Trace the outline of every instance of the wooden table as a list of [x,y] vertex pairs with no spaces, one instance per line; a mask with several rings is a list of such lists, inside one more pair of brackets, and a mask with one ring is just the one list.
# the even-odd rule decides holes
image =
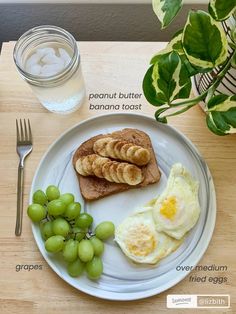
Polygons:
[[[32,124],[34,139],[34,149],[26,163],[25,194],[25,209],[28,202],[28,195],[35,170],[43,154],[50,144],[64,131],[73,125],[91,116],[107,113],[103,110],[89,110],[90,101],[93,105],[117,103],[122,105],[122,100],[111,101],[97,100],[87,101],[80,110],[70,115],[58,115],[50,113],[42,107],[28,86],[20,77],[15,68],[12,56],[14,43],[4,43],[0,59],[0,208],[1,212],[0,227],[1,254],[0,259],[0,314],[14,314],[69,313],[137,313],[183,313],[183,310],[167,310],[166,305],[166,294],[231,294],[231,309],[216,311],[220,313],[236,313],[234,293],[236,279],[235,246],[236,222],[235,208],[236,200],[236,136],[219,137],[209,132],[205,124],[205,116],[202,110],[197,106],[181,116],[171,119],[169,123],[184,133],[197,147],[208,164],[214,179],[217,196],[217,219],[214,234],[208,249],[199,264],[204,265],[227,265],[228,271],[194,272],[197,276],[227,277],[227,282],[222,284],[204,283],[191,283],[188,276],[179,284],[160,295],[143,300],[128,302],[114,302],[97,299],[74,289],[56,275],[47,264],[38,250],[32,234],[30,221],[24,212],[23,232],[21,237],[15,237],[14,232],[16,212],[16,185],[18,158],[15,149],[16,140],[15,118],[30,118]],[[155,52],[165,46],[165,43],[109,42],[81,42],[80,47],[82,58],[82,65],[88,94],[95,93],[131,92],[136,93],[142,93],[141,83],[150,58]],[[129,111],[153,115],[155,108],[148,104],[142,95],[141,100],[125,100],[126,105],[141,104],[141,109]],[[26,270],[16,271],[16,265],[42,265],[42,270]],[[215,309],[206,311],[214,313]],[[198,312],[192,309],[191,313]]]

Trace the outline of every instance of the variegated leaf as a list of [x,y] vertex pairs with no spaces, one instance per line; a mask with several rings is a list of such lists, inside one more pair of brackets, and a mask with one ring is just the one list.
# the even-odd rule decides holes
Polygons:
[[150,62],[152,64],[153,64],[159,61],[158,60],[159,56],[169,52],[173,51],[177,52],[180,57],[182,62],[186,67],[189,73],[189,76],[192,76],[199,72],[194,68],[190,63],[187,58],[183,49],[182,42],[182,34],[183,30],[180,30],[175,34],[171,40],[167,45],[166,48],[163,49],[153,56]]
[[188,73],[185,66],[183,65],[179,56],[176,52],[171,52],[158,56],[157,62],[149,68],[144,78],[143,84],[143,88],[144,94],[147,100],[152,104],[156,106],[160,106],[164,104],[171,104],[172,101],[179,98],[188,98],[191,90],[191,81]]
[[162,28],[164,28],[169,25],[174,18],[182,7],[182,0],[152,0],[152,3],[153,9],[155,13],[162,25]]
[[207,105],[207,124],[210,130],[216,134],[219,135],[225,135],[229,134],[236,133],[236,95],[232,96],[224,95],[217,95],[210,100]]
[[203,11],[199,10],[200,11],[190,11],[187,22],[184,28],[182,41],[184,50],[186,55],[188,59],[192,65],[198,67],[199,72],[205,72],[205,71],[221,64],[227,59],[227,39],[223,29],[220,23],[215,21],[209,14]]
[[178,31],[173,37],[164,49],[160,50],[157,54],[153,56],[150,62],[150,64],[153,64],[157,62],[158,60],[158,56],[162,55],[166,53],[168,53],[174,50],[174,51],[178,52],[179,55],[184,54],[183,48],[182,45],[182,30],[180,31]]
[[236,7],[236,0],[210,0],[209,6],[208,9],[209,12],[214,19],[218,21],[222,21],[226,19],[235,11]]
[[160,98],[153,86],[152,74],[154,65],[151,65],[151,66],[147,71],[144,77],[142,86],[145,97],[149,103],[155,106],[160,106],[164,104],[165,104],[165,100]]

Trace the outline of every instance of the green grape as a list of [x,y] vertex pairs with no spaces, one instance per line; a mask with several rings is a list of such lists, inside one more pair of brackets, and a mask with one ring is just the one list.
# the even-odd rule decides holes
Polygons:
[[54,235],[46,240],[45,245],[45,249],[49,252],[54,253],[58,252],[62,250],[64,246],[64,242],[65,238],[59,235]]
[[104,245],[102,241],[96,237],[94,236],[93,236],[89,239],[93,246],[94,251],[94,255],[96,256],[100,256],[103,253],[104,249]]
[[78,257],[76,260],[68,264],[67,269],[68,272],[70,276],[75,277],[77,277],[81,275],[84,269],[84,264]]
[[87,232],[87,231],[83,229],[78,227],[75,227],[71,229],[73,230],[71,231],[75,234],[75,238],[77,241],[81,241],[85,236]]
[[102,261],[100,257],[94,256],[93,259],[86,264],[86,271],[89,278],[90,279],[95,280],[99,279],[103,271],[103,265]]
[[75,261],[78,257],[78,241],[72,240],[74,239],[69,239],[66,243],[63,249],[63,253],[62,253],[65,260],[65,261],[70,262],[71,262]]
[[114,235],[115,227],[113,223],[109,221],[105,221],[101,223],[96,227],[95,232],[96,237],[100,239],[101,240],[105,240]]
[[57,200],[53,200],[49,202],[47,207],[48,209],[48,213],[53,216],[57,216],[61,215],[65,212],[66,208],[66,206],[62,200],[58,199]]
[[54,235],[52,224],[52,221],[47,221],[47,222],[42,224],[41,229],[41,233],[43,237],[45,240]]
[[27,213],[30,219],[34,222],[38,222],[45,218],[47,213],[46,208],[39,204],[32,204],[28,206]]
[[53,231],[55,235],[60,235],[64,237],[66,237],[68,234],[70,230],[70,226],[68,222],[64,219],[60,217],[59,217],[54,220],[53,219],[52,225]]
[[47,198],[46,194],[41,190],[36,190],[38,191],[34,192],[33,197],[33,203],[39,204],[42,205],[46,205],[48,201]]
[[66,205],[66,206],[74,202],[74,195],[70,193],[64,193],[66,194],[62,194],[59,199],[63,201]]
[[47,187],[46,192],[47,197],[49,201],[51,201],[59,198],[60,197],[60,193],[59,189],[55,186],[53,185],[51,185]]
[[82,228],[87,228],[91,225],[93,221],[93,217],[90,215],[86,213],[82,213],[77,219],[75,223],[75,226]]
[[80,203],[76,202],[72,202],[74,203],[70,203],[67,207],[65,212],[64,215],[68,220],[72,220],[76,218],[80,215],[81,207]]
[[83,238],[84,239],[86,233],[77,233],[75,237],[76,240],[80,242]]
[[84,239],[79,243],[78,248],[78,255],[81,260],[81,261],[86,262],[91,261],[94,255],[94,252],[92,244],[89,240]]

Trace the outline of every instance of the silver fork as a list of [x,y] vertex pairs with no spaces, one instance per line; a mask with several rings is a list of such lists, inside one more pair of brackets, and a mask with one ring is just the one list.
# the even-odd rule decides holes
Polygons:
[[27,123],[25,119],[22,121],[20,118],[19,123],[17,119],[16,121],[17,141],[16,149],[17,153],[18,154],[20,159],[18,169],[17,195],[17,214],[16,218],[15,235],[20,237],[22,230],[23,205],[23,200],[24,172],[24,162],[27,156],[32,152],[33,146],[33,142],[31,128],[29,119],[28,118]]

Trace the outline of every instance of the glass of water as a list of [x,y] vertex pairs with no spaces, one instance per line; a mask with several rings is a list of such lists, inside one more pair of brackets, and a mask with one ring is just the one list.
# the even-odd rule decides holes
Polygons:
[[70,113],[78,109],[84,101],[85,95],[85,88],[80,61],[80,56],[77,44],[74,38],[70,33],[63,29],[55,26],[47,25],[33,28],[22,35],[16,43],[13,54],[15,63],[20,74],[24,80],[28,82],[34,93],[45,108],[52,112],[59,113]]

